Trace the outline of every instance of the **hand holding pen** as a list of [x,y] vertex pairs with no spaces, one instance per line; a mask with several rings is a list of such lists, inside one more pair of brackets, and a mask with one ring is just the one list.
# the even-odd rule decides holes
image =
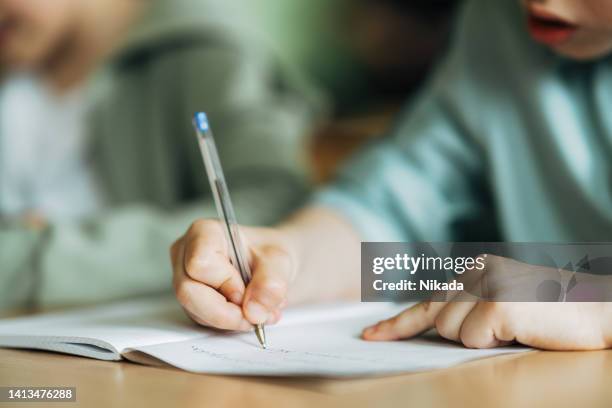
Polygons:
[[270,229],[238,227],[206,115],[198,114],[195,119],[197,134],[220,220],[201,220],[194,222],[185,235],[173,244],[171,251],[174,274],[174,285],[177,297],[189,315],[200,324],[227,330],[248,330],[254,328],[260,343],[265,346],[264,324],[275,324],[280,318],[282,309],[286,304],[287,289],[294,272],[289,250],[285,246],[285,241],[278,231]]

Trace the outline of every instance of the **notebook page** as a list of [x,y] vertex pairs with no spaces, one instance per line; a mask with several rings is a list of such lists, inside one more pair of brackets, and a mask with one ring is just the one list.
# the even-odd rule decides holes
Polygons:
[[[75,310],[14,319],[0,320],[0,346],[44,349],[88,356],[103,359],[120,359],[119,355],[125,348],[178,341],[194,338],[211,336],[219,333],[196,325],[188,319],[176,300],[170,296],[143,299]],[[322,304],[312,306],[298,307],[288,310],[279,326],[299,325],[310,322],[331,319],[340,319],[367,311],[389,309],[386,304],[348,304],[331,306]],[[102,348],[114,353],[111,355],[104,355]]]
[[[57,350],[53,343],[71,343],[72,345],[89,344],[99,347],[105,347],[117,352],[131,346],[144,345],[183,340],[208,335],[209,331],[194,324],[188,319],[176,301],[168,295],[160,298],[138,300],[118,303],[106,306],[92,307],[79,310],[55,313],[22,318],[0,320],[0,345],[15,347],[36,345],[40,348]],[[65,352],[71,352],[68,348]]]
[[[435,333],[412,340],[389,342],[365,342],[358,337],[363,328],[381,319],[389,317],[403,309],[405,305],[387,305],[375,307],[356,307],[351,310],[344,305],[337,310],[328,305],[327,318],[308,320],[307,311],[303,310],[298,317],[304,320],[296,324],[291,323],[267,328],[268,350],[261,349],[252,333],[218,335],[166,344],[137,347],[123,355],[129,359],[132,355],[136,361],[144,354],[185,370],[200,373],[238,375],[341,377],[368,376],[428,370],[447,367],[471,360],[502,354],[528,351],[528,348],[510,347],[486,350],[473,350],[439,339]],[[342,318],[334,318],[340,314]]]

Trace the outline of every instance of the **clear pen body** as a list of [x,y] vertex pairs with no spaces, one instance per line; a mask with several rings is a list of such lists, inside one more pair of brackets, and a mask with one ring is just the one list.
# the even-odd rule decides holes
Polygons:
[[[197,113],[194,119],[194,125],[200,149],[203,159],[216,207],[219,219],[223,223],[230,259],[232,263],[239,271],[246,287],[251,280],[252,274],[250,265],[248,261],[247,250],[243,243],[228,189],[213,136],[206,115],[202,113]],[[263,325],[256,325],[255,330],[258,340],[265,349],[265,333]]]

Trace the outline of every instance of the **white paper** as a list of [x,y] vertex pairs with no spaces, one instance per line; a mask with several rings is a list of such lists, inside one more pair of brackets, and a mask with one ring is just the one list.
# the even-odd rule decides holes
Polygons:
[[172,297],[165,296],[160,298],[138,300],[118,303],[107,306],[92,307],[79,310],[21,318],[0,320],[0,346],[8,347],[31,348],[63,352],[101,359],[116,360],[121,358],[120,354],[125,348],[176,341],[209,335],[210,331],[193,324],[186,316],[176,301]]
[[528,351],[528,348],[510,347],[485,350],[473,350],[441,339],[434,334],[410,340],[389,342],[367,342],[360,339],[360,334],[363,328],[381,319],[387,318],[402,310],[406,305],[377,304],[352,306],[347,305],[319,307],[314,311],[303,310],[292,313],[284,323],[276,327],[267,327],[268,349],[264,350],[260,348],[253,333],[236,334],[218,333],[205,338],[198,338],[178,342],[133,348],[126,356],[133,355],[135,360],[142,361],[139,355],[143,353],[184,370],[200,373],[242,375],[339,377],[368,376],[428,370],[447,367],[471,360],[502,354]]
[[202,373],[238,375],[343,377],[344,376],[367,376],[418,371],[447,367],[470,360],[501,354],[530,350],[526,348],[510,347],[488,350],[471,350],[440,339],[434,335],[411,340],[391,342],[365,342],[359,337],[363,328],[399,312],[408,306],[383,303],[367,304],[325,304],[294,308],[287,311],[280,324],[266,327],[269,348],[262,351],[253,333],[230,333],[211,330],[193,325],[173,298],[161,298],[127,302],[75,311],[0,321],[0,346],[44,349],[108,360],[120,359],[121,355],[138,362],[152,364],[159,360],[185,370]]

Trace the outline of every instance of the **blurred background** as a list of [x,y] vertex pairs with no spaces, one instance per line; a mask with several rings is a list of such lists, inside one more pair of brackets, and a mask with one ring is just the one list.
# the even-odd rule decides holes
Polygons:
[[249,3],[252,8],[251,12],[259,18],[261,26],[284,59],[306,70],[331,96],[335,115],[340,118],[380,109],[400,103],[413,92],[426,74],[432,62],[446,43],[457,0],[254,0]]
[[[263,37],[284,63],[305,75],[326,97],[329,121],[320,125],[314,137],[314,153],[317,158],[315,178],[320,182],[329,178],[334,162],[348,154],[366,138],[382,132],[395,112],[406,102],[424,80],[430,68],[447,44],[450,28],[459,0],[228,0],[221,3],[240,11]],[[14,3],[14,0],[1,0],[0,8],[4,2]],[[211,0],[202,0],[203,5]],[[3,70],[0,63],[0,75]]]
[[[385,134],[395,114],[410,100],[447,46],[458,0],[54,0],[0,0],[0,258],[3,263],[0,288],[20,288],[0,297],[0,307],[30,304],[31,299],[47,306],[94,302],[169,289],[167,249],[195,219],[216,214],[188,118],[197,110],[206,110],[223,138],[216,138],[236,199],[241,222],[256,225],[272,224],[307,199],[310,175],[318,184],[330,179],[341,162],[366,141]],[[302,165],[304,156],[309,160],[309,170]],[[305,135],[309,144],[304,152]]]
[[366,139],[383,133],[391,118],[419,87],[447,43],[458,0],[251,0],[249,5],[270,42],[285,62],[303,71],[329,97],[330,121],[321,125],[315,135],[313,147],[316,160],[316,177],[319,182],[329,178],[337,162],[349,154]]

